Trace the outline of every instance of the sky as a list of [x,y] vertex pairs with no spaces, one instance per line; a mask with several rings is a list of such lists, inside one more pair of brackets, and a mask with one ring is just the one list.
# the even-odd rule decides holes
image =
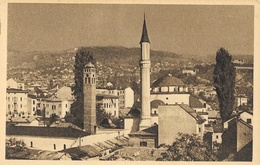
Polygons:
[[8,5],[8,50],[27,51],[57,51],[84,46],[111,46],[138,47],[141,36],[144,14],[145,12],[148,32],[152,50],[156,50],[174,52],[178,54],[194,54],[203,55],[214,54],[221,47],[228,49],[231,54],[253,54],[254,50],[254,6],[214,5],[135,5],[119,4],[115,5],[107,4],[29,4],[22,4],[14,3]]

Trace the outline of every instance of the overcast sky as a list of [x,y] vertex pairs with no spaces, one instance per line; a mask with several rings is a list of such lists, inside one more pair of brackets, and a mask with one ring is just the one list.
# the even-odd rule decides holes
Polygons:
[[254,34],[254,6],[233,6],[179,5],[118,5],[68,4],[9,4],[8,9],[8,50],[31,51],[42,51],[63,50],[76,47],[85,46],[112,46],[139,47],[139,43],[141,36],[144,11],[146,14],[146,20],[148,32],[151,43],[151,49],[156,50],[175,52],[179,54],[198,54],[202,55],[215,54],[218,48],[223,47],[227,48],[231,54],[253,54]]

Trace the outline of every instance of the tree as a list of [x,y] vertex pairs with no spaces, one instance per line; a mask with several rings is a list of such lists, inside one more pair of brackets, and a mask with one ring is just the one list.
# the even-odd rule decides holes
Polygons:
[[190,135],[190,134],[179,133],[178,132],[179,136],[168,149],[168,154],[164,154],[163,158],[159,160],[174,161],[215,161],[216,159],[215,155],[211,152],[210,147],[204,142],[198,136],[194,134]]
[[85,65],[89,62],[91,62],[95,65],[95,61],[91,53],[85,48],[79,48],[77,52],[76,52],[74,69],[75,77],[75,85],[73,89],[74,92],[73,93],[76,99],[74,103],[72,104],[71,108],[71,112],[73,115],[75,119],[75,123],[74,124],[82,128],[83,128],[84,114],[84,102],[83,83],[83,69]]
[[222,48],[221,48],[217,51],[216,56],[216,66],[215,64],[213,75],[214,85],[216,89],[217,94],[219,103],[220,113],[222,121],[223,122],[227,121],[230,117],[233,111],[233,110],[235,99],[234,92],[235,94],[235,68],[233,63],[232,62],[232,57],[226,49]]

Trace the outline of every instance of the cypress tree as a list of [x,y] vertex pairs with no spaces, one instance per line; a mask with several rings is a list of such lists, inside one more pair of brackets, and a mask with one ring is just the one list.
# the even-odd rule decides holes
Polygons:
[[220,48],[216,53],[216,63],[214,69],[213,76],[214,84],[217,94],[219,103],[220,113],[222,121],[223,122],[227,121],[230,117],[233,111],[233,110],[235,99],[234,92],[235,94],[235,75],[236,77],[235,69],[234,65],[232,61],[232,57],[226,49],[222,48]]

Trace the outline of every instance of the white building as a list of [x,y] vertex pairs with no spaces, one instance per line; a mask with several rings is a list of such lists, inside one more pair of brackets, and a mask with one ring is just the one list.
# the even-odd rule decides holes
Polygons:
[[7,89],[6,92],[6,114],[8,114],[12,116],[24,116],[28,115],[27,102],[28,91],[19,89]]
[[96,99],[97,102],[96,103],[100,108],[105,110],[106,112],[111,114],[113,116],[118,117],[119,115],[119,97],[114,95],[101,94],[97,94]]
[[188,92],[188,87],[179,79],[170,75],[158,79],[152,84],[151,89],[150,101],[158,100],[162,101],[165,105],[174,104],[188,104],[189,106],[189,99],[190,95]]

